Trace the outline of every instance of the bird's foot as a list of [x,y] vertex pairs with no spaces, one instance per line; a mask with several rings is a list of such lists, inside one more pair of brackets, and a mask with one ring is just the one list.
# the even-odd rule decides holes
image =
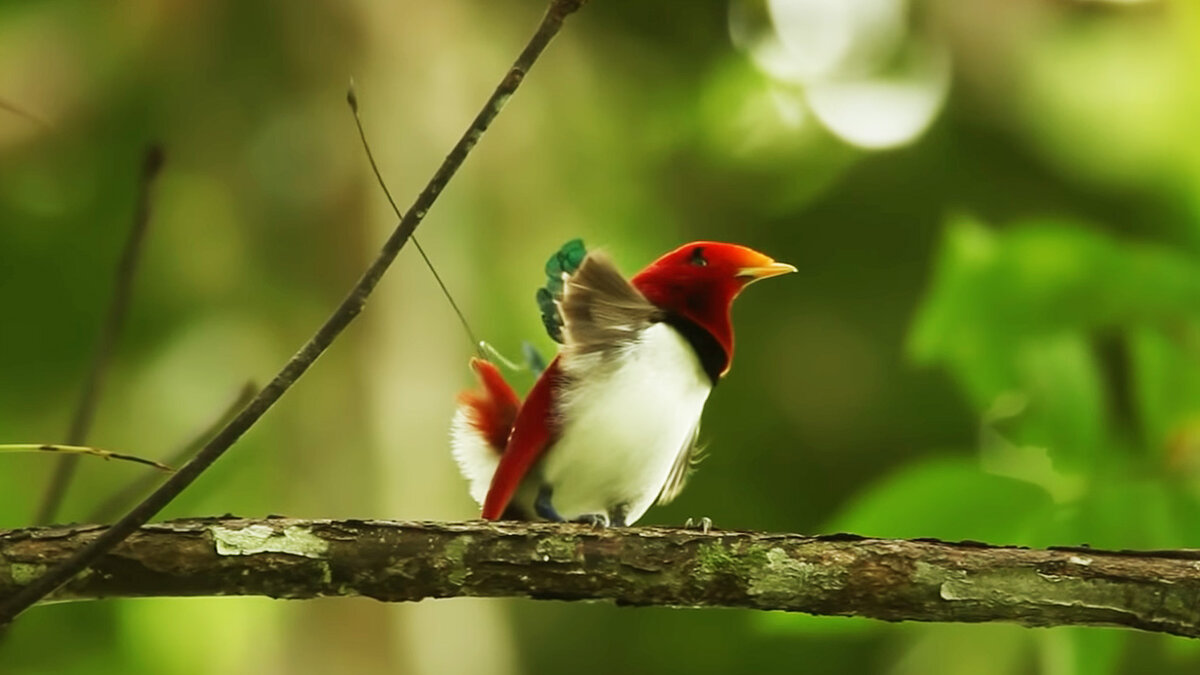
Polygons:
[[552,488],[548,485],[544,485],[540,487],[534,503],[534,507],[536,514],[547,521],[556,522],[563,522],[564,518],[556,511],[552,504]]
[[611,508],[609,512],[610,524],[613,527],[626,527],[627,523],[629,508],[628,503],[619,503]]
[[595,528],[606,528],[610,526],[610,519],[607,513],[594,513],[583,515],[572,520],[572,522],[586,524],[590,525]]
[[683,527],[686,529],[699,529],[702,533],[707,534],[711,531],[713,522],[710,517],[703,517],[696,519],[689,517]]

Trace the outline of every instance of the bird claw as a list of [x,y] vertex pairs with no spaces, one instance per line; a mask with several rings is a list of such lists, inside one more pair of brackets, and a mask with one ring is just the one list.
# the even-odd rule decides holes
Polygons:
[[605,513],[594,513],[581,516],[573,520],[572,522],[580,523],[590,525],[595,528],[607,528],[610,524],[609,516]]
[[686,529],[699,529],[703,534],[707,534],[711,531],[713,522],[710,517],[703,517],[696,519],[689,517],[683,527]]

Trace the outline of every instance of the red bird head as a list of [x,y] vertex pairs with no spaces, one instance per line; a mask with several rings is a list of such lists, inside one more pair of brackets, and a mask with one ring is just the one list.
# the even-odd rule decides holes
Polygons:
[[747,247],[719,242],[699,241],[684,245],[662,256],[633,277],[632,283],[650,302],[667,312],[692,322],[710,333],[724,351],[725,363],[720,375],[728,371],[733,351],[733,336],[730,312],[732,302],[744,287],[757,280],[796,271],[795,266],[777,262],[765,255]]

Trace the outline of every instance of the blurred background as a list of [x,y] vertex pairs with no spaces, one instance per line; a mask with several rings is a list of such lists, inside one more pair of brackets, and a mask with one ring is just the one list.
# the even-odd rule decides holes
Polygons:
[[[595,0],[571,20],[428,216],[418,235],[481,336],[514,358],[526,340],[551,353],[533,299],[546,257],[572,236],[609,251],[629,274],[680,242],[701,238],[736,241],[798,266],[800,273],[752,288],[734,308],[739,352],[704,417],[708,457],[676,503],[652,510],[641,523],[669,525],[708,515],[718,528],[974,539],[1003,544],[1153,548],[1200,546],[1200,5],[1189,0],[732,0],[653,2]],[[287,2],[164,0],[117,4],[57,0],[0,4],[0,440],[62,441],[88,363],[134,206],[140,153],[157,139],[167,152],[131,311],[89,440],[104,447],[164,458],[211,423],[248,379],[264,384],[336,305],[395,223],[369,172],[343,97],[352,76],[381,169],[402,207],[420,189],[532,32],[546,4],[538,0]],[[743,672],[1008,674],[1196,673],[1197,642],[1117,630],[901,624],[725,610],[625,609],[599,604],[463,599],[390,606],[358,598],[300,602],[218,598],[114,601],[40,607],[25,614],[0,645],[2,673],[368,673]],[[455,392],[471,384],[468,339],[413,248],[407,248],[357,321],[271,413],[160,517],[218,515],[459,520],[478,515],[446,446]],[[54,458],[8,455],[0,459],[0,529],[31,524]],[[143,474],[133,465],[83,460],[59,518],[86,522],[100,502]]]

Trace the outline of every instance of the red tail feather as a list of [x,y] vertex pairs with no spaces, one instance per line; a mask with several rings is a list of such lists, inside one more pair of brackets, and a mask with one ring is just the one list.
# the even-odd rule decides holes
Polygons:
[[482,389],[464,391],[459,394],[458,401],[469,409],[468,420],[487,440],[489,445],[499,454],[503,453],[508,441],[520,404],[520,399],[507,383],[494,365],[481,359],[473,358],[470,363],[480,380]]

